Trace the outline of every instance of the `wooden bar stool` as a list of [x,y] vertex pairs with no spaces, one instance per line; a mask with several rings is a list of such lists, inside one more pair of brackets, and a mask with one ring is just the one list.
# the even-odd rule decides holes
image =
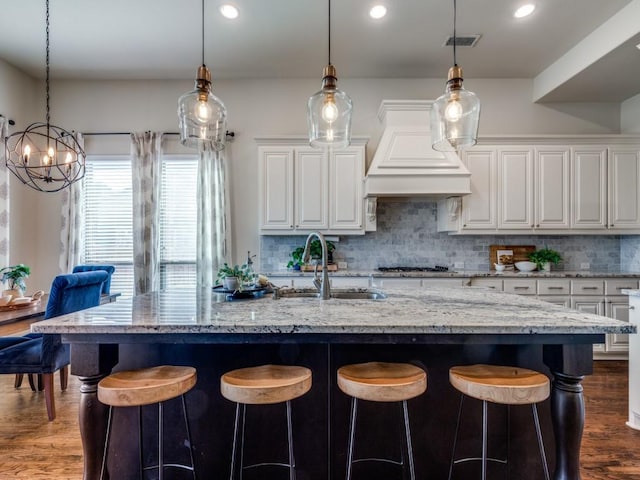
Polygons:
[[[191,471],[194,479],[196,478],[191,439],[187,415],[186,404],[184,395],[196,384],[196,371],[193,367],[183,366],[159,366],[131,371],[123,371],[112,374],[101,380],[98,385],[98,397],[99,401],[109,406],[106,441],[103,456],[100,479],[104,478],[112,421],[112,413],[113,407],[126,407],[137,406],[139,419],[139,449],[140,467],[139,478],[143,479],[143,472],[147,470],[158,469],[158,479],[164,479],[164,468],[177,468]],[[191,466],[173,463],[169,464],[164,464],[163,439],[163,402],[177,397],[181,397],[184,420],[188,444]],[[144,466],[142,451],[142,425],[141,406],[158,404],[158,465]]]
[[[507,459],[487,458],[487,406],[488,402],[507,405],[531,405],[538,443],[545,479],[550,480],[536,404],[548,398],[550,394],[550,381],[544,374],[531,370],[518,367],[500,366],[478,364],[467,366],[454,366],[449,371],[449,377],[451,385],[461,392],[461,398],[448,479],[451,480],[453,467],[456,464],[479,459],[482,463],[482,480],[486,480],[487,472],[487,460],[507,465]],[[482,456],[478,458],[467,458],[455,459],[455,452],[463,404],[465,395],[482,401],[483,408],[482,427]]]
[[427,383],[427,376],[424,370],[412,364],[371,362],[369,363],[347,365],[338,369],[337,380],[340,390],[352,397],[350,420],[346,480],[351,480],[353,464],[368,461],[374,461],[394,464],[406,468],[404,452],[400,461],[383,458],[363,458],[354,460],[354,446],[358,400],[366,400],[374,402],[402,402],[404,429],[410,479],[415,480],[415,472],[407,404],[407,400],[418,396],[426,391]]
[[[263,466],[280,466],[289,468],[289,480],[295,480],[295,463],[293,447],[291,413],[291,400],[300,397],[310,390],[312,383],[312,372],[307,368],[299,366],[271,365],[260,366],[238,369],[225,373],[221,378],[221,392],[224,397],[236,403],[236,410],[230,476],[230,480],[234,479],[236,469],[238,449],[238,440],[240,440],[239,451],[240,455],[239,476],[241,480],[243,470]],[[286,406],[288,455],[290,463],[262,463],[244,466],[244,445],[246,405],[275,404],[284,402]]]

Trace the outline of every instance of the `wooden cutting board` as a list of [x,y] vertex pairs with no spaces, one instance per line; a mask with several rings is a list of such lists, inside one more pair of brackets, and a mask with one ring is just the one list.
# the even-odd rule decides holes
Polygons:
[[532,245],[490,245],[490,252],[489,261],[491,270],[495,270],[495,263],[498,263],[498,251],[501,250],[512,251],[513,255],[510,263],[504,256],[501,263],[507,265],[507,269],[516,262],[523,261],[528,261],[528,254],[536,250],[536,247]]

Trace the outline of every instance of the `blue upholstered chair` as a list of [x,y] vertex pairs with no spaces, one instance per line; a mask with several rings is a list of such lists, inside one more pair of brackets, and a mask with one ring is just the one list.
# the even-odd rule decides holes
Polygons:
[[78,265],[74,266],[72,274],[73,273],[102,270],[106,271],[109,275],[108,280],[104,283],[102,293],[106,295],[110,294],[110,287],[111,277],[115,270],[115,267],[111,265],[101,264],[91,264],[89,265]]
[[[61,335],[49,334],[36,334],[32,333],[21,337],[0,337],[0,374],[27,374],[42,375],[49,421],[56,417],[53,390],[53,374],[60,369],[60,381],[62,389],[66,389],[70,359],[70,350],[69,345],[61,343]],[[60,275],[55,278],[52,284],[45,314],[45,320],[50,318],[85,309],[99,305],[103,286],[110,274],[105,271],[93,271]]]

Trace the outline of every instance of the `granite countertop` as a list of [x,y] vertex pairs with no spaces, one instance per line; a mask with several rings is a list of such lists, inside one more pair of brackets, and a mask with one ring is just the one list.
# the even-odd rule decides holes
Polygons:
[[[357,277],[394,278],[398,277],[407,278],[616,278],[620,277],[629,278],[640,278],[640,272],[600,271],[580,271],[522,272],[512,271],[504,272],[467,270],[444,272],[382,272],[375,270],[339,270],[329,272],[329,276],[340,277]],[[295,270],[277,270],[263,273],[269,277],[312,277],[314,273]]]
[[112,303],[36,323],[31,326],[33,332],[75,334],[156,334],[160,333],[271,334],[337,333],[354,334],[577,334],[635,333],[635,326],[616,320],[573,310],[525,296],[502,293],[476,287],[440,288],[433,287],[417,289],[382,289],[387,297],[382,300],[358,300],[332,299],[325,301],[314,298],[288,298],[274,299],[271,294],[255,299],[236,301],[225,301],[225,297],[207,290],[152,293],[130,298],[124,298]]

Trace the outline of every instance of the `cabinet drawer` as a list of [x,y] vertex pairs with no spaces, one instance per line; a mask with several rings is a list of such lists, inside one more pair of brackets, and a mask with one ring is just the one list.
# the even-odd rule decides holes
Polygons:
[[550,303],[563,306],[571,309],[571,296],[567,295],[545,295],[536,297],[540,300]]
[[534,295],[537,293],[536,282],[538,282],[534,279],[530,279],[514,280],[510,279],[504,281],[504,291],[510,293],[525,295]]
[[423,278],[421,283],[423,287],[459,287],[464,286],[465,279],[460,278],[450,278],[446,279],[436,278]]
[[596,280],[582,279],[580,280],[571,280],[571,295],[604,295],[604,280]]
[[479,279],[473,278],[470,284],[475,287],[482,287],[491,289],[497,291],[503,291],[503,279],[483,278],[477,278]]
[[420,288],[421,284],[421,278],[409,278],[387,277],[374,277],[373,286],[384,289],[385,288]]
[[605,280],[605,295],[621,295],[621,289],[638,289],[638,279],[622,279],[609,279]]
[[365,288],[369,286],[369,277],[330,277],[330,281],[331,287],[341,288],[342,287],[352,287]]
[[555,280],[549,279],[545,279],[543,280],[538,280],[538,295],[569,295],[571,291],[571,284],[570,280],[566,279],[559,279]]

